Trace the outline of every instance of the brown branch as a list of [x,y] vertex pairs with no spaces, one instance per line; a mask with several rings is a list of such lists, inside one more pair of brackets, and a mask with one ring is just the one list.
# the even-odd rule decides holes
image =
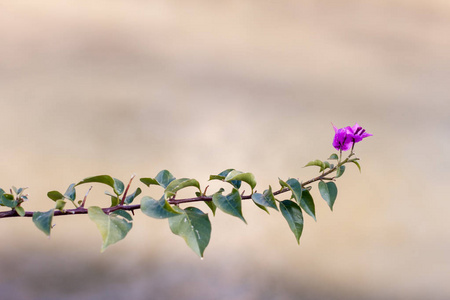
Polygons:
[[[123,205],[125,198],[131,183],[134,177],[134,174],[125,191],[124,195],[120,204],[115,206],[101,209],[107,214],[117,210],[133,211],[141,208],[140,204],[130,205]],[[326,176],[332,173],[339,167],[349,161],[349,157],[336,166],[316,177],[302,183],[303,188],[312,183],[321,180],[334,180],[334,177],[328,179]],[[212,197],[201,195],[203,196],[191,198],[179,199],[172,198],[167,200],[168,203],[174,205],[178,205],[183,203],[187,203],[205,201],[212,201]],[[88,210],[83,206],[84,200],[82,206],[72,209],[62,210],[64,211],[56,210],[54,212],[54,216],[76,215],[79,214],[87,214]],[[19,217],[16,211],[14,210],[0,212],[0,218]],[[274,195],[278,195],[290,191],[289,187],[280,189],[280,190],[273,192]],[[241,200],[248,200],[252,198],[252,195],[242,195]],[[33,217],[33,212],[27,211],[23,217]]]

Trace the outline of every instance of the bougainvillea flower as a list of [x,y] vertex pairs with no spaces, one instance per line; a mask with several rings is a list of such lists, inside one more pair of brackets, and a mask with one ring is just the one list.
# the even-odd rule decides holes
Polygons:
[[333,146],[338,150],[346,151],[350,149],[353,145],[353,135],[349,129],[348,130],[349,127],[345,128],[341,128],[339,129],[333,125],[334,131],[335,129],[335,134],[333,142]]
[[367,133],[363,128],[356,123],[353,127],[348,126],[344,128],[339,129],[333,125],[334,131],[335,129],[335,134],[333,142],[333,146],[338,150],[345,151],[350,150],[354,145],[356,143],[367,137],[372,136],[372,134]]
[[372,134],[367,133],[365,130],[356,123],[353,127],[349,127],[345,128],[353,135],[353,140],[355,143],[359,142],[363,139],[367,137],[372,136]]

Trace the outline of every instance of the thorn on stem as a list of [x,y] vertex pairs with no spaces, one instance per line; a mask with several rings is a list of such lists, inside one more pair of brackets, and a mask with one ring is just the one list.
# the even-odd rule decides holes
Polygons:
[[207,186],[206,187],[203,193],[203,196],[206,196],[206,192],[209,187],[209,185]]
[[120,206],[124,205],[125,200],[129,189],[132,182],[136,175],[137,174],[133,174],[130,179],[129,184],[128,182],[127,188],[126,188],[121,201],[120,204]]
[[86,193],[84,198],[82,202],[80,207],[84,208],[87,197],[92,188],[92,186],[90,186],[90,187]]

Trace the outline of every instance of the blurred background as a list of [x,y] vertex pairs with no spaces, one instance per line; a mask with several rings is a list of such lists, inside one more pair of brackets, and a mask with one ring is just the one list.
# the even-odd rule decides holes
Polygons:
[[[30,201],[25,205],[28,210],[48,210],[54,203],[45,196],[50,189],[64,192],[68,185],[91,175],[108,174],[127,182],[133,173],[140,177],[153,177],[162,169],[168,169],[177,177],[197,178],[204,188],[210,175],[229,168],[255,173],[260,192],[270,185],[278,189],[278,178],[312,179],[318,170],[302,167],[310,160],[327,158],[334,150],[331,145],[334,133],[331,122],[340,128],[357,122],[374,135],[358,144],[355,151],[361,159],[362,174],[352,165],[337,183],[339,193],[332,213],[314,186],[312,193],[316,200],[317,224],[308,215],[299,247],[282,216],[274,211],[269,216],[249,202],[242,204],[248,224],[220,212],[212,218],[212,239],[202,261],[176,236],[171,233],[166,220],[152,220],[137,211],[132,232],[122,241],[100,254],[101,236],[87,216],[58,217],[50,239],[33,226],[31,219],[1,219],[0,299],[289,299],[450,299],[450,240],[448,182],[450,143],[450,2],[442,0],[338,1],[110,1],[0,1],[0,94],[1,126],[0,185],[5,189],[14,186],[29,187]],[[109,205],[102,186],[94,185],[87,205]],[[153,187],[143,192],[158,198],[163,190]],[[78,188],[79,199],[87,191],[88,185]]]

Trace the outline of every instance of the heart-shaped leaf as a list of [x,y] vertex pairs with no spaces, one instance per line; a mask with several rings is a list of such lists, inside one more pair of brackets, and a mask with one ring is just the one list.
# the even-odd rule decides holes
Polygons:
[[38,229],[40,229],[43,233],[50,237],[50,233],[52,225],[52,220],[54,213],[54,209],[50,209],[49,211],[45,212],[34,212],[33,215],[32,220]]
[[183,178],[179,178],[181,179],[176,179],[170,182],[170,184],[166,187],[165,191],[165,195],[167,199],[171,198],[171,197],[175,196],[178,191],[184,188],[191,186],[196,187],[201,193],[199,182],[195,179]]
[[242,213],[241,197],[238,190],[237,189],[233,189],[233,190],[230,194],[226,195],[227,196],[222,195],[220,191],[214,194],[212,198],[213,203],[221,210],[226,213],[239,218],[246,223],[246,221],[243,216]]
[[[209,181],[210,180],[219,180],[224,181],[227,176],[230,172],[234,171],[234,169],[227,169],[216,175],[210,175]],[[233,185],[234,188],[239,189],[241,186],[241,181],[239,180],[232,180],[228,182]]]
[[337,195],[337,187],[335,183],[333,182],[329,182],[325,183],[324,181],[320,181],[318,185],[320,193],[322,197],[328,204],[331,210],[333,210],[333,206],[335,202]]
[[342,176],[345,171],[345,167],[346,166],[342,165],[338,167],[336,171],[336,175],[335,178],[338,178]]
[[64,195],[57,191],[51,191],[47,193],[47,195],[51,200],[56,201],[62,199],[64,199]]
[[295,202],[289,200],[285,200],[281,202],[280,203],[280,209],[283,216],[286,220],[291,230],[294,234],[298,243],[302,233],[303,229],[303,219],[302,212],[300,208]]
[[315,206],[313,201],[309,201],[313,199],[311,198],[304,198],[303,199],[302,194],[304,190],[301,185],[299,181],[293,178],[290,178],[285,182],[280,179],[280,184],[283,186],[287,187],[292,191],[293,195],[294,198],[304,211],[309,215],[315,220],[316,220],[315,211]]
[[176,178],[167,170],[162,170],[157,174],[155,178],[141,178],[140,181],[148,186],[153,185],[158,185],[164,188],[164,189]]
[[208,215],[204,213],[199,209],[194,207],[189,207],[183,210],[177,207],[176,210],[182,214],[169,218],[169,225],[172,232],[177,235],[183,237],[187,244],[198,256],[202,257],[205,249],[209,243],[211,234],[211,224]]
[[129,195],[125,198],[124,204],[128,205],[132,203],[137,196],[141,194],[142,190],[139,188],[137,188],[135,192]]
[[256,185],[256,183],[254,175],[251,173],[244,173],[240,171],[234,170],[230,172],[229,172],[227,176],[225,177],[224,181],[232,183],[230,182],[235,181],[243,181],[250,185],[252,192]]
[[98,175],[100,176],[95,176],[86,178],[79,182],[74,186],[76,186],[87,183],[100,183],[105,184],[113,188],[115,194],[117,195],[121,195],[124,191],[124,186],[123,182],[119,180],[108,175]]
[[122,210],[118,210],[111,213],[109,215],[105,214],[101,208],[96,206],[88,207],[88,213],[89,217],[97,226],[100,232],[103,241],[101,251],[102,252],[109,246],[123,239],[132,228],[132,219],[130,215],[126,212]]
[[270,207],[276,210],[278,210],[278,208],[276,204],[276,201],[272,192],[272,188],[269,185],[269,189],[264,191],[263,194],[257,193],[252,194],[252,199],[256,205],[267,212],[268,212],[266,208],[266,207]]
[[144,196],[141,200],[141,209],[144,214],[151,217],[159,219],[169,218],[180,214],[180,212],[174,210],[170,204],[166,200],[164,196],[159,200],[156,200],[148,196]]

